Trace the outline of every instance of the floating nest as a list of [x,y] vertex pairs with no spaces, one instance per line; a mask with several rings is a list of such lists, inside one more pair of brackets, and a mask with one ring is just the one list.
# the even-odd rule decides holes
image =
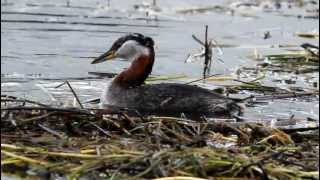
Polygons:
[[259,65],[261,68],[275,72],[284,72],[300,74],[319,72],[319,47],[308,43],[305,43],[301,45],[302,50],[301,51],[278,54],[265,55],[264,58],[266,58],[269,62],[260,63]]
[[1,162],[2,172],[9,175],[13,174],[24,178],[67,179],[185,179],[245,178],[264,179],[317,179],[319,175],[319,135],[318,127],[293,129],[277,129],[258,123],[236,122],[232,120],[213,120],[193,121],[189,119],[149,116],[141,117],[137,111],[136,116],[129,116],[127,110],[106,110],[94,109],[60,108],[52,107],[32,101],[17,99],[13,97],[1,97]]

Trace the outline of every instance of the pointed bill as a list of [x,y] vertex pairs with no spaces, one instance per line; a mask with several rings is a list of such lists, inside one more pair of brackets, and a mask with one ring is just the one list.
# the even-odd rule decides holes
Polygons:
[[102,63],[102,62],[110,60],[116,58],[115,51],[111,50],[103,54],[97,58],[92,61],[91,64],[95,64]]

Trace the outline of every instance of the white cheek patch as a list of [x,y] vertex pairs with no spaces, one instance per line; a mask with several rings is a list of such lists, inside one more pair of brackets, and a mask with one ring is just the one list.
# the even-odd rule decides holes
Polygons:
[[150,53],[148,48],[141,45],[137,42],[132,40],[130,40],[126,42],[117,50],[116,55],[120,58],[126,59],[129,60],[133,60],[143,55],[149,55],[149,53]]

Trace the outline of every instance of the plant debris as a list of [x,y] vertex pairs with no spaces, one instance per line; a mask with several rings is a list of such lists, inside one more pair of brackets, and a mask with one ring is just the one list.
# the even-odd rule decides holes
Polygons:
[[136,116],[129,116],[129,110],[60,108],[52,107],[31,101],[19,101],[18,98],[3,96],[1,100],[1,165],[3,173],[19,175],[23,177],[62,177],[72,179],[95,177],[97,179],[145,179],[179,177],[185,178],[189,177],[209,178],[222,177],[255,178],[261,177],[273,179],[317,178],[319,165],[318,146],[319,135],[317,126],[297,129],[273,128],[265,124],[257,123],[235,122],[231,120],[218,120],[220,119],[197,121],[180,118],[151,116],[141,117],[138,112]]

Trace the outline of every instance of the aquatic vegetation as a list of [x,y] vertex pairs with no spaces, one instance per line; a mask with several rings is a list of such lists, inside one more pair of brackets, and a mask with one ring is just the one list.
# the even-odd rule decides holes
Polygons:
[[306,32],[308,33],[303,32],[300,32],[296,33],[296,35],[303,38],[318,39],[319,39],[319,32],[308,32],[310,33]]
[[35,102],[24,100],[19,101],[13,97],[2,97],[1,132],[2,141],[1,148],[2,159],[1,164],[2,172],[10,174],[19,174],[23,177],[67,177],[72,180],[81,177],[95,177],[99,179],[106,178],[147,179],[166,177],[199,177],[204,178],[227,177],[256,178],[262,176],[268,178],[315,178],[319,175],[318,170],[318,155],[317,142],[320,136],[313,131],[319,129],[318,125],[302,128],[286,128],[279,126],[278,129],[272,128],[266,124],[237,122],[219,119],[198,121],[180,118],[150,116],[142,117],[129,110],[105,109],[104,110],[49,107]]
[[311,44],[305,43],[300,46],[304,49],[299,51],[280,54],[273,54],[265,55],[264,57],[267,61],[264,62],[259,64],[260,68],[268,69],[272,71],[276,71],[276,70],[284,72],[294,72],[298,73],[317,72],[319,71],[319,47],[315,46]]

